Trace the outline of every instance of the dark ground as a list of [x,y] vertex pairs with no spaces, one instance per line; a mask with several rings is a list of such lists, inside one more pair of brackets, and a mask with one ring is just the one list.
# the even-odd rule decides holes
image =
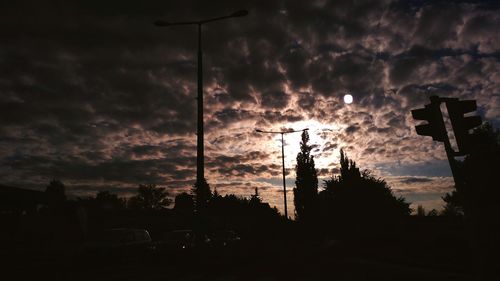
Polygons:
[[296,240],[290,239],[285,241],[255,241],[247,240],[238,247],[220,250],[208,249],[177,253],[153,253],[145,255],[123,255],[112,257],[87,256],[74,253],[67,253],[38,254],[32,251],[9,253],[4,252],[2,258],[6,267],[3,271],[4,280],[184,280],[352,280],[475,280],[474,268],[470,266],[474,256],[461,248],[453,250],[445,245],[437,246],[430,243],[408,243],[408,241],[396,241],[374,244],[372,240],[361,243],[354,241],[343,241],[328,239],[319,239],[315,242],[301,243]]

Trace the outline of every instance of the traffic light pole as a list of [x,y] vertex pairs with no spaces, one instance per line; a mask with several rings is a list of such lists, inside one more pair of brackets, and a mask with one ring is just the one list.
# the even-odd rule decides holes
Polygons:
[[[446,153],[449,163],[452,174],[456,188],[460,193],[462,190],[463,180],[456,161],[454,157],[456,152],[452,148],[448,135],[445,130],[442,135],[442,139],[444,144]],[[443,116],[440,107],[441,103],[446,101],[446,98],[441,98],[434,96],[430,98],[431,102],[431,106],[435,107],[438,112],[440,116],[439,120],[436,120],[441,128],[446,128],[443,120]]]
[[458,191],[461,192],[463,181],[456,161],[454,157],[454,151],[451,146],[448,136],[447,135],[444,143],[446,154],[448,159],[455,185]]
[[[438,141],[443,142],[451,171],[457,192],[463,197],[466,191],[465,188],[465,183],[463,174],[459,167],[455,157],[463,154],[455,152],[451,146],[450,140],[446,128],[440,106],[443,102],[447,103],[454,101],[454,99],[446,98],[442,98],[435,96],[430,97],[431,104],[427,105],[425,110],[431,114],[430,112],[433,112],[433,118],[428,120],[434,127],[434,129],[428,131],[420,129],[420,133],[424,134],[431,133],[433,139]],[[468,216],[469,205],[466,199],[463,202],[464,205],[465,215]],[[414,118],[419,119],[420,118],[419,113],[411,112],[414,114]]]
[[[466,178],[464,169],[460,167],[454,157],[467,155],[473,151],[473,145],[469,131],[482,124],[481,116],[467,116],[466,114],[476,110],[477,106],[475,100],[460,100],[457,98],[441,98],[437,96],[430,97],[431,103],[422,108],[412,110],[411,112],[414,119],[419,120],[426,121],[426,123],[415,126],[416,131],[418,135],[430,136],[436,141],[443,142],[455,185],[455,189],[462,202],[465,221],[467,228],[473,236],[476,243],[487,242],[488,239],[484,240],[484,228],[486,225],[484,219],[477,213],[478,209],[476,206],[480,205],[482,200],[473,195],[478,193],[472,189],[478,186],[466,185]],[[441,110],[441,104],[445,102],[449,119],[453,129],[458,150],[456,152],[451,146]]]

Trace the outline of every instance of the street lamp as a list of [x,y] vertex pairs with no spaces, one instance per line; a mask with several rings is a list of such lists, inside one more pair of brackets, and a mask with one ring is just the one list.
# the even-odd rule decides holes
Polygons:
[[213,18],[195,21],[175,22],[170,22],[162,20],[158,20],[154,22],[154,25],[160,27],[165,27],[181,25],[198,25],[198,65],[197,63],[198,70],[197,74],[198,78],[197,85],[197,159],[197,173],[196,180],[197,186],[201,186],[204,179],[204,136],[203,113],[203,89],[202,56],[201,34],[202,30],[201,28],[203,24],[230,18],[241,17],[248,15],[248,10],[239,10],[229,15]]
[[262,133],[277,134],[281,134],[282,146],[282,160],[283,180],[283,186],[284,200],[284,204],[285,218],[288,219],[287,206],[286,188],[285,173],[285,168],[284,147],[284,134],[299,132],[302,132],[310,129],[306,128],[302,130],[298,130],[278,131],[264,131],[259,129],[255,129],[256,132]]

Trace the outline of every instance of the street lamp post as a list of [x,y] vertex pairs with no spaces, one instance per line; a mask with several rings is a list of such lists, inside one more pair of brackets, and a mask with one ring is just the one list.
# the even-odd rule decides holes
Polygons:
[[197,186],[201,186],[204,179],[204,146],[203,101],[203,82],[202,59],[202,25],[206,23],[217,21],[230,18],[241,17],[248,15],[248,11],[244,10],[240,10],[226,16],[196,21],[176,22],[169,22],[161,20],[154,21],[154,25],[161,27],[165,27],[181,25],[198,25],[198,41],[197,86],[197,171],[196,180]]
[[310,129],[306,128],[302,130],[277,131],[265,131],[258,129],[254,130],[257,132],[262,133],[277,134],[281,134],[282,148],[282,160],[283,180],[283,184],[284,202],[284,206],[285,218],[288,219],[287,204],[286,188],[285,173],[285,168],[284,147],[284,134],[299,132],[302,132]]

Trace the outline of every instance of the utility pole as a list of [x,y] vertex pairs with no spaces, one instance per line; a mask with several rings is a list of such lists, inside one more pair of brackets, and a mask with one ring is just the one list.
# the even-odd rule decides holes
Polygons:
[[283,180],[283,184],[284,204],[284,214],[286,219],[288,219],[287,204],[286,186],[285,167],[284,146],[284,134],[299,132],[302,132],[310,129],[306,128],[302,130],[298,130],[278,131],[265,131],[258,129],[255,130],[256,132],[263,133],[277,134],[281,134],[282,152],[282,162]]
[[203,95],[203,79],[202,56],[202,35],[202,24],[198,22],[198,53],[197,90],[197,169],[196,182],[200,187],[204,178],[204,128]]
[[197,75],[197,164],[196,183],[198,187],[202,186],[205,178],[204,175],[204,127],[203,120],[204,122],[203,113],[203,76],[202,53],[202,25],[206,23],[232,18],[248,16],[248,10],[240,10],[228,15],[219,17],[195,21],[175,22],[171,22],[160,20],[155,21],[154,24],[159,27],[167,27],[181,25],[197,25],[198,31]]

